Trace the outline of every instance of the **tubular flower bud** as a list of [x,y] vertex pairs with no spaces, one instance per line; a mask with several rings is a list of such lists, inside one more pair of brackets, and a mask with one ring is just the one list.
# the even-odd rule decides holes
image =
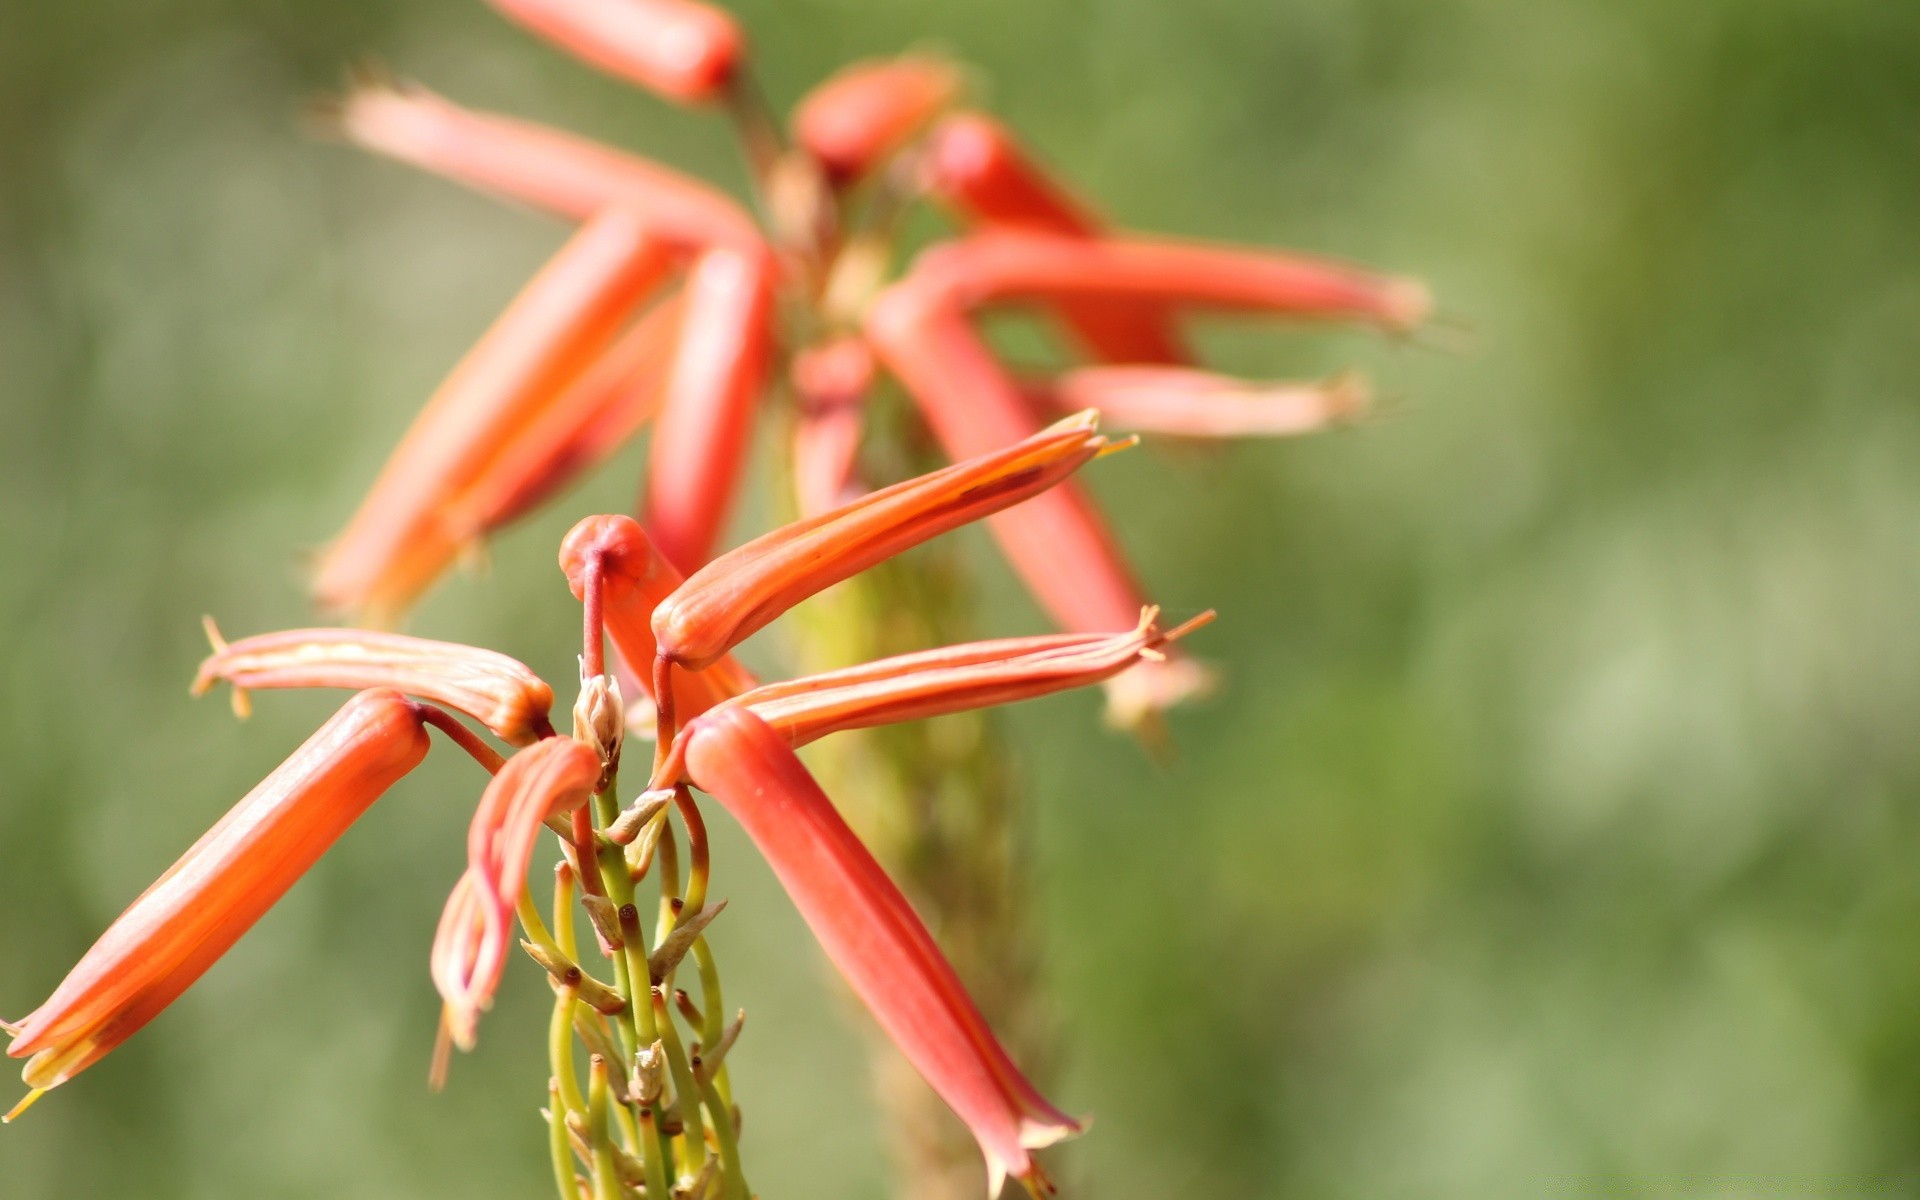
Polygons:
[[846,337],[804,350],[795,356],[789,373],[798,407],[793,446],[793,464],[797,504],[801,517],[811,517],[856,499],[860,491],[853,480],[865,424],[866,402],[876,369],[871,350],[860,337]]
[[697,103],[715,99],[729,86],[745,50],[744,36],[730,16],[717,8],[690,0],[492,0],[494,8],[589,64],[647,88],[679,103]]
[[[911,394],[949,456],[959,461],[1027,437],[1035,422],[1026,400],[962,317],[910,282],[892,287],[878,299],[867,317],[868,340]],[[1076,481],[1069,480],[1016,509],[993,518],[988,525],[1012,565],[1043,608],[1062,628],[1085,633],[1128,627],[1145,605],[1144,593],[1092,501]],[[1132,724],[1143,714],[1175,704],[1203,686],[1202,674],[1191,664],[1177,658],[1142,665],[1109,683],[1110,715],[1118,724]]]
[[324,553],[315,588],[321,604],[381,623],[401,613],[459,555],[464,536],[446,523],[445,508],[603,351],[619,324],[660,280],[668,263],[637,214],[615,208],[584,226],[529,284],[448,377],[413,424],[348,527]]
[[423,88],[364,81],[336,104],[331,116],[347,139],[362,147],[508,200],[582,223],[611,206],[631,207],[645,216],[651,232],[681,250],[719,243],[754,245],[761,239],[750,217],[735,201],[706,183],[645,158],[558,129],[502,115],[464,108]]
[[464,541],[500,528],[531,512],[616,452],[659,410],[674,342],[679,333],[681,304],[675,299],[656,307],[624,334],[521,432],[446,506],[445,523],[454,536]]
[[1369,402],[1369,389],[1363,377],[1350,372],[1319,382],[1251,382],[1195,369],[1140,366],[1085,367],[1024,389],[1044,409],[1066,411],[1098,410],[1104,422],[1122,430],[1208,438],[1296,435],[1316,431],[1362,416]]
[[226,815],[112,924],[40,1008],[19,1024],[7,1053],[29,1059],[22,1073],[29,1086],[42,1091],[65,1082],[131,1036],[181,994],[230,948],[371,804],[426,756],[428,739],[416,706],[395,691],[362,691]]
[[[572,527],[562,544],[558,561],[575,598],[586,601],[589,583],[597,578],[605,631],[612,639],[622,661],[639,668],[630,672],[630,678],[651,695],[651,670],[657,651],[650,620],[656,607],[683,584],[683,576],[656,552],[642,527],[631,518],[619,514],[587,517]],[[689,718],[755,686],[754,678],[729,655],[700,670],[673,673],[675,712]]]
[[962,74],[953,63],[940,58],[910,55],[892,59],[856,62],[843,68],[807,94],[796,107],[793,125],[795,141],[819,163],[830,180],[842,184],[861,178],[897,150],[958,97],[962,87]]
[[1432,306],[1427,288],[1416,281],[1373,274],[1344,264],[1285,253],[1160,240],[1071,238],[1011,233],[983,233],[961,241],[939,245],[922,254],[908,277],[940,293],[954,308],[967,309],[997,302],[1085,297],[1157,301],[1178,306],[1263,312],[1305,318],[1368,322],[1394,332],[1408,332],[1423,323]]
[[[1059,634],[968,643],[877,660],[853,667],[763,685],[727,702],[725,706],[749,709],[796,749],[828,734],[1006,704],[1105,681],[1143,662],[1160,662],[1164,646],[1214,618],[1211,611],[1168,632],[1157,625],[1158,610],[1149,607],[1132,631],[1107,634]],[[679,781],[685,764],[679,744],[651,785],[657,788]]]
[[371,631],[320,628],[292,630],[253,636],[228,645],[208,621],[215,652],[203,661],[192,684],[192,694],[203,695],[221,680],[233,684],[236,710],[245,711],[248,690],[315,687],[361,689],[388,688],[453,708],[470,716],[513,745],[526,745],[553,732],[548,716],[554,699],[551,688],[523,664],[505,655],[465,645]]
[[992,1196],[1009,1173],[1041,1191],[1045,1180],[1028,1152],[1077,1133],[1082,1125],[1052,1106],[1012,1063],[912,908],[846,824],[778,732],[748,710],[728,705],[697,720],[687,731],[686,758],[692,779],[732,813],[766,859],[832,962],[903,1054],[970,1129],[986,1158]]
[[[971,223],[996,229],[1075,238],[1097,238],[1106,235],[1104,223],[1035,164],[1005,127],[984,114],[962,113],[942,120],[929,139],[923,168],[926,187]],[[1095,298],[1066,298],[1051,306],[1091,354],[1110,362],[1181,363],[1190,358],[1171,314],[1157,305]]]
[[652,624],[660,655],[679,666],[697,671],[808,596],[941,533],[999,511],[1045,491],[1113,445],[1097,434],[1091,413],[1060,422],[1017,443],[879,491],[817,517],[794,522],[727,553],[700,570],[655,609]]
[[769,253],[714,249],[697,260],[686,283],[682,328],[651,449],[646,495],[647,521],[662,555],[685,572],[706,563],[730,511],[772,348],[772,312],[776,267]]
[[569,812],[589,800],[601,774],[600,756],[572,738],[549,738],[516,753],[492,780],[482,798],[469,831],[469,866],[445,909],[431,958],[434,982],[445,1002],[443,1021],[449,1035],[462,1049],[472,1047],[479,1014],[489,1007],[514,942],[513,921],[535,844],[546,820]]

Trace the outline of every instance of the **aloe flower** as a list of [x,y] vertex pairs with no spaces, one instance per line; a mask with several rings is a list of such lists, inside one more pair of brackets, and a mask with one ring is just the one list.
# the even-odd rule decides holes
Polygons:
[[361,691],[287,760],[243,799],[114,922],[40,1007],[19,1023],[10,1023],[9,1056],[29,1058],[22,1076],[34,1091],[7,1116],[13,1118],[44,1091],[64,1083],[115,1048],[171,1004],[247,931],[375,800],[424,758],[429,744],[419,707],[392,690]]
[[687,730],[686,757],[690,777],[732,812],[766,859],[832,962],[905,1056],[972,1131],[988,1164],[989,1196],[997,1195],[1003,1178],[1012,1174],[1036,1193],[1051,1189],[1029,1152],[1078,1133],[1084,1126],[1051,1105],[1011,1062],[933,940],[906,901],[839,815],[782,737],[750,709],[728,705],[696,720]]

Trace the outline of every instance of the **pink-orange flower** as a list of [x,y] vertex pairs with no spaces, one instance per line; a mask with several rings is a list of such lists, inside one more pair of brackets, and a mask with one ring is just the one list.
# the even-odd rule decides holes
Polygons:
[[744,49],[744,39],[734,19],[720,9],[690,0],[490,0],[496,8],[590,64],[685,104],[715,100],[731,83]]
[[326,551],[315,584],[323,605],[383,623],[401,613],[470,543],[472,531],[455,526],[447,516],[448,505],[480,476],[600,355],[638,303],[661,282],[667,262],[642,218],[626,209],[610,209],[583,228],[530,284],[453,372],[416,420],[351,523]]
[[[1038,166],[1003,125],[982,113],[961,113],[942,121],[928,140],[923,173],[929,191],[971,224],[992,229],[1091,239],[1106,236],[1105,224],[1084,204]],[[1072,297],[1060,299],[1051,306],[1092,355],[1111,362],[1180,363],[1190,357],[1171,314],[1160,305],[1126,300]]]
[[799,601],[927,539],[1040,494],[1113,445],[1096,433],[1092,417],[1084,415],[1062,421],[1028,438],[955,465],[873,493],[816,517],[794,522],[731,551],[699,570],[655,609],[652,622],[659,655],[683,668],[700,670]]
[[756,244],[760,239],[751,218],[735,201],[708,184],[647,159],[562,130],[511,117],[464,108],[419,87],[363,81],[335,106],[334,119],[345,136],[360,146],[511,201],[583,223],[609,207],[627,207],[645,216],[650,232],[683,253],[717,244]]
[[863,61],[849,64],[810,91],[795,108],[792,124],[795,140],[822,168],[830,180],[840,185],[858,180],[911,140],[925,125],[956,100],[962,85],[962,74],[951,61],[924,55],[908,55],[891,59]]
[[357,693],[337,714],[225,816],[111,925],[42,1006],[16,1025],[8,1054],[29,1059],[22,1076],[35,1091],[15,1114],[41,1092],[69,1080],[133,1034],[179,996],[233,945],[373,802],[424,758],[429,743],[418,706],[392,690]]
[[514,943],[513,922],[537,838],[546,821],[572,811],[590,798],[603,769],[599,757],[580,741],[555,736],[514,754],[490,782],[474,816],[469,837],[469,864],[445,909],[430,959],[431,975],[444,1001],[443,1024],[456,1045],[472,1048],[479,1015],[490,1006]]
[[1226,438],[1298,435],[1359,418],[1367,409],[1370,393],[1364,378],[1349,372],[1318,382],[1264,382],[1243,380],[1190,368],[1150,366],[1095,366],[1076,369],[1023,387],[1041,414],[1095,410],[1106,424],[1121,430],[1200,438]]
[[763,855],[833,963],[904,1055],[972,1131],[988,1164],[991,1197],[1008,1174],[1021,1179],[1037,1192],[1048,1186],[1029,1152],[1079,1132],[1083,1126],[1050,1104],[1013,1064],[912,908],[839,815],[778,732],[748,709],[729,705],[698,718],[686,731],[686,760],[691,778],[732,813]]
[[208,621],[215,652],[202,662],[191,688],[193,695],[202,695],[222,680],[234,686],[235,708],[245,714],[248,690],[316,687],[353,689],[390,688],[465,712],[511,744],[524,745],[553,734],[549,716],[554,697],[551,688],[523,664],[507,656],[469,646],[373,631],[321,628],[280,631],[226,643]]
[[[657,553],[642,527],[630,517],[613,515],[587,517],[572,527],[562,544],[558,561],[575,597],[588,606],[588,621],[610,636],[635,685],[650,697],[653,684],[651,672],[657,652],[651,621],[654,610],[684,582],[683,576]],[[699,671],[677,671],[672,679],[676,712],[687,719],[755,686],[754,679],[732,656],[724,656]]]
[[715,248],[693,265],[685,289],[686,316],[651,449],[646,491],[646,519],[662,555],[686,572],[707,562],[730,511],[771,353],[771,318],[777,269],[769,252]]

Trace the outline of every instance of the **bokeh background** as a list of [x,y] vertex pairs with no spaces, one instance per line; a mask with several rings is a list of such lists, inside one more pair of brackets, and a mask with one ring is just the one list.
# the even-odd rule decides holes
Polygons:
[[[1162,766],[1099,728],[1093,696],[1033,703],[1004,721],[1031,795],[1038,897],[1063,1044],[1059,1098],[1099,1121],[1065,1163],[1087,1197],[1920,1194],[1920,79],[1920,7],[1847,1],[949,0],[741,0],[769,92],[783,102],[844,58],[931,43],[975,63],[990,101],[1126,224],[1330,252],[1426,276],[1473,334],[1450,350],[1243,325],[1208,335],[1219,363],[1259,374],[1369,365],[1393,399],[1385,418],[1328,438],[1113,460],[1095,474],[1154,590],[1174,611],[1222,610],[1196,647],[1230,669],[1225,692],[1174,721],[1181,755]],[[564,122],[737,184],[742,172],[717,118],[672,111],[538,45],[471,0],[3,0],[0,31],[0,1014],[30,1010],[113,915],[338,701],[267,695],[249,724],[185,695],[206,611],[240,634],[305,622],[300,554],[336,529],[424,395],[564,230],[309,136],[301,112],[365,57],[466,101]],[[0,1193],[12,1199],[546,1196],[539,1124],[545,988],[521,970],[444,1095],[423,1088],[436,1008],[424,958],[478,783],[471,766],[437,754],[164,1019],[0,1137]],[[784,1200],[883,1196],[884,1176],[860,1042],[799,923],[747,847],[725,831],[717,887],[736,902],[715,933],[733,997],[752,1014],[736,1063],[756,1187]],[[567,680],[578,616],[552,564],[555,539],[577,515],[630,502],[635,457],[497,543],[490,574],[443,585],[413,628],[495,646]],[[990,632],[1041,628],[990,553],[979,553]]]

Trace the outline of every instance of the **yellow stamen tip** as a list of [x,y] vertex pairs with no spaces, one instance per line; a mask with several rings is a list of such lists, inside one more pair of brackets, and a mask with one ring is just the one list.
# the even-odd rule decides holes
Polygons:
[[31,1106],[47,1092],[47,1088],[34,1088],[4,1116],[0,1116],[0,1124],[9,1124],[26,1112]]

